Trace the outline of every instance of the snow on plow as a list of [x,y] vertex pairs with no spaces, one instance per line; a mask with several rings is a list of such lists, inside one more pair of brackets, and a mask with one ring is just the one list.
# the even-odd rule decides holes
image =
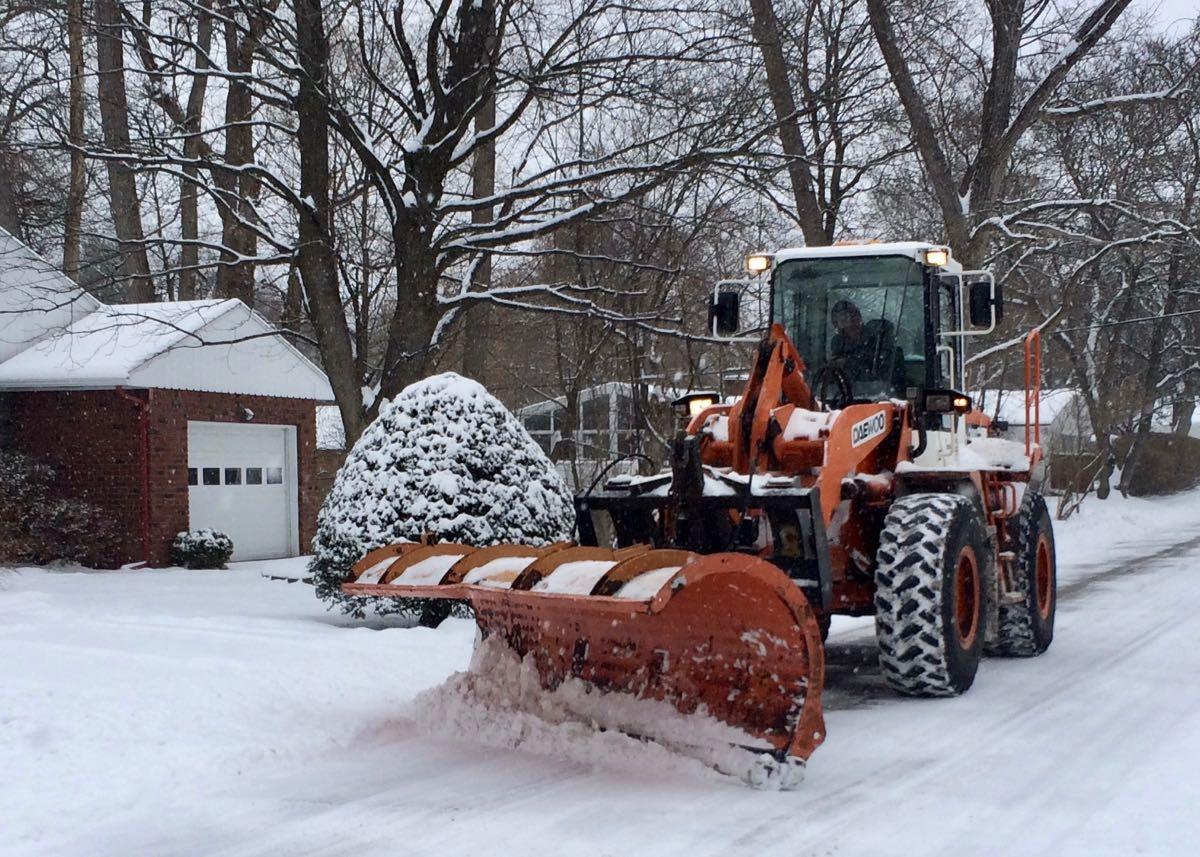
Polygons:
[[344,590],[348,595],[456,600],[470,603],[484,640],[501,639],[517,656],[533,663],[542,686],[550,691],[572,678],[604,691],[668,703],[684,715],[701,713],[745,734],[744,748],[766,754],[776,763],[803,762],[825,738],[820,693],[823,681],[823,656],[818,622],[800,590],[777,567],[759,558],[733,553],[704,555],[686,551],[635,547],[616,550],[560,544],[544,548],[505,545],[481,549],[455,544],[430,545],[400,544],[373,551],[356,564]]

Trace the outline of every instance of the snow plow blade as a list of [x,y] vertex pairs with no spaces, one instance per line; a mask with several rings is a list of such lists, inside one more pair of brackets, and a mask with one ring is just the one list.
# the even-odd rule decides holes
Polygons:
[[451,544],[427,545],[403,544],[375,550],[358,562],[343,589],[348,595],[456,600],[470,603],[483,637],[500,636],[518,656],[533,660],[542,686],[551,690],[572,676],[603,690],[666,702],[683,714],[703,713],[745,734],[744,748],[770,753],[776,760],[805,760],[825,738],[820,698],[824,665],[820,631],[814,614],[799,588],[779,568],[758,557],[734,553],[703,555],[681,550],[610,549],[559,544],[544,548],[505,545],[481,549]]

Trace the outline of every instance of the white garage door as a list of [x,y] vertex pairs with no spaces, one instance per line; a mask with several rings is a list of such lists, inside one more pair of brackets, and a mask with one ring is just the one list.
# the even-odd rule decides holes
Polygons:
[[228,534],[234,545],[234,561],[298,555],[296,452],[295,428],[290,426],[233,424],[189,421],[188,429],[189,529],[212,528]]

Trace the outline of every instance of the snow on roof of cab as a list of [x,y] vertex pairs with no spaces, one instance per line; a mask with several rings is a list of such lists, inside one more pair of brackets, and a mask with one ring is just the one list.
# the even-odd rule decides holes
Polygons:
[[[908,241],[906,242],[891,242],[849,243],[818,247],[800,247],[779,249],[775,254],[775,263],[800,259],[819,258],[841,258],[871,256],[902,256],[921,261],[920,253],[932,248],[944,248],[945,245],[926,242]],[[948,264],[942,267],[951,272],[961,272],[961,264],[951,258]]]

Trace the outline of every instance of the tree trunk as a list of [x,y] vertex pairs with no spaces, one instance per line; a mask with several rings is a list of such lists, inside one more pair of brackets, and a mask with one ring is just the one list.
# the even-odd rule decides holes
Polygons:
[[137,162],[131,155],[127,94],[124,74],[123,27],[117,0],[95,0],[94,12],[97,38],[98,92],[103,133],[106,146],[110,153],[130,155],[128,159],[107,158],[106,164],[113,221],[121,260],[119,275],[128,285],[128,294],[134,301],[147,302],[155,299],[140,212],[140,203],[132,164]]
[[432,366],[438,344],[433,339],[443,315],[437,299],[438,274],[434,259],[428,249],[434,244],[421,230],[432,227],[411,219],[408,226],[415,234],[408,234],[402,224],[393,230],[393,243],[396,248],[407,248],[407,252],[397,259],[396,283],[398,300],[390,321],[381,380],[381,397],[392,399],[408,385],[426,376]]
[[287,287],[282,312],[281,326],[293,330],[298,330],[303,322],[303,287],[297,266],[294,262],[289,269],[287,277]]
[[792,88],[782,47],[782,37],[772,0],[749,0],[753,18],[753,34],[761,53],[783,153],[788,160],[787,167],[795,202],[798,221],[807,246],[820,246],[829,244],[833,235],[825,230],[820,203],[813,185],[803,139],[800,133],[798,111]]
[[199,189],[199,171],[192,164],[201,155],[201,131],[209,68],[208,55],[211,48],[212,36],[211,0],[201,0],[197,8],[197,30],[195,46],[195,72],[189,94],[185,124],[186,136],[183,147],[186,162],[180,182],[180,210],[182,246],[180,260],[179,296],[180,300],[192,300],[199,296],[200,273],[199,268],[199,216],[198,211]]
[[[465,313],[463,319],[463,374],[486,386],[488,381],[489,348],[492,334],[491,325],[492,307],[486,302],[480,302]],[[496,146],[494,138],[476,148],[472,169],[472,192],[475,199],[490,197],[495,191]],[[490,251],[484,251],[475,270],[472,285],[473,290],[486,291],[491,287],[492,260]],[[488,95],[474,121],[476,136],[490,129],[495,125],[496,108],[494,95]],[[472,211],[472,224],[485,225],[494,218],[494,207],[489,206]]]
[[321,0],[294,0],[299,65],[301,70],[296,105],[300,153],[301,197],[311,202],[311,207],[299,210],[299,244],[297,261],[327,373],[342,417],[348,449],[356,442],[364,427],[360,380],[356,374],[350,336],[341,302],[333,244],[333,220],[330,200],[329,131],[324,89],[328,63],[328,44],[325,32]]
[[22,238],[21,220],[16,191],[12,178],[9,172],[9,154],[0,148],[0,227],[19,239]]
[[1189,435],[1192,427],[1192,421],[1197,407],[1195,398],[1177,401],[1173,405],[1172,421],[1174,434],[1181,437]]
[[[257,182],[247,172],[237,169],[253,162],[255,156],[252,126],[253,103],[250,88],[237,77],[229,77],[225,109],[225,141],[224,162],[231,170],[222,185],[223,204],[221,208],[223,231],[221,261],[217,274],[217,293],[223,297],[237,298],[253,307],[256,265],[246,260],[257,256],[257,237],[250,224],[255,216],[252,201],[257,195]],[[229,17],[224,24],[225,51],[229,70],[237,75],[249,75],[253,70],[254,39],[250,34],[240,39],[238,26]],[[226,7],[225,14],[232,17],[234,10]]]
[[67,21],[70,70],[68,136],[71,145],[69,182],[65,208],[64,227],[63,268],[68,277],[78,282],[81,248],[82,215],[86,182],[86,169],[84,151],[84,122],[85,118],[84,89],[83,0],[67,0]]

